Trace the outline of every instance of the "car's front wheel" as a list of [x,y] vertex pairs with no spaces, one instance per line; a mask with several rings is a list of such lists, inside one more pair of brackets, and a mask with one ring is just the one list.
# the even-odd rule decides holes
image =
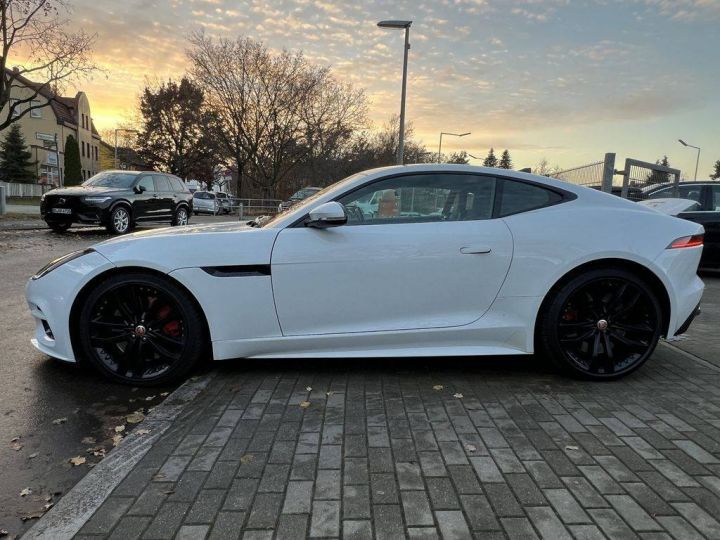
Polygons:
[[578,275],[553,292],[540,315],[538,330],[539,343],[544,352],[556,365],[573,374],[592,379],[614,379],[626,375],[639,368],[652,354],[660,338],[663,318],[660,303],[656,294],[647,283],[624,269],[597,269]]
[[149,386],[169,383],[179,379],[187,374],[201,357],[206,343],[203,319],[188,294],[171,282],[160,277],[141,273],[114,276],[101,283],[89,294],[81,310],[78,327],[79,344],[84,358],[99,372],[116,381],[127,384]]
[[124,234],[130,231],[132,224],[130,210],[126,207],[121,205],[114,208],[111,212],[106,227],[109,232],[113,234]]
[[172,226],[178,226],[187,225],[189,221],[189,212],[184,206],[180,206],[175,212],[172,222]]

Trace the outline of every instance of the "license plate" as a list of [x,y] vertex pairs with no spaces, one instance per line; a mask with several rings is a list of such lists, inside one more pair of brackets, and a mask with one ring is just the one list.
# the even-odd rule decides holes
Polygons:
[[68,208],[52,208],[51,211],[52,213],[61,214],[70,214],[72,213],[72,209]]

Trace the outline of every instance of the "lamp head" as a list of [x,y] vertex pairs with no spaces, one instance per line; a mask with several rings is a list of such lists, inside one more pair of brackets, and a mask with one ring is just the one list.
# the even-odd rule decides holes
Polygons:
[[385,20],[377,23],[378,27],[386,28],[403,29],[408,28],[412,25],[412,21],[400,20]]
[[680,139],[677,140],[682,144],[682,145],[687,147],[688,145],[684,140]]

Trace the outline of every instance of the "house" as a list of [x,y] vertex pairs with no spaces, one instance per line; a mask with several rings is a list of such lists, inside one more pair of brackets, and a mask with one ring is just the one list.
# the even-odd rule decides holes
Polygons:
[[141,158],[136,150],[125,146],[118,146],[117,153],[115,147],[104,141],[100,141],[100,151],[99,170],[115,169],[138,170],[150,170],[148,164]]
[[[17,74],[10,100],[20,100],[30,97],[39,89],[38,95],[32,102],[49,103],[49,106],[32,110],[17,121],[32,154],[32,159],[36,167],[38,184],[64,185],[64,147],[68,135],[72,134],[78,142],[80,152],[82,176],[85,180],[100,171],[100,150],[101,138],[92,121],[90,104],[87,95],[83,92],[79,92],[73,97],[57,96],[50,90]],[[0,131],[0,139],[4,139],[5,133]]]

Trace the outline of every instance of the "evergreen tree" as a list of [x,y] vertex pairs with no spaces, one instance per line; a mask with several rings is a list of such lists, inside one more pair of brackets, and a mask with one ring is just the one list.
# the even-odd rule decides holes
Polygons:
[[463,150],[464,151],[457,152],[450,155],[446,163],[455,164],[469,164],[468,156],[467,152]]
[[499,168],[506,169],[512,169],[513,165],[512,166],[512,161],[508,150],[506,149],[505,149],[502,154],[499,164]]
[[68,135],[65,143],[64,160],[64,170],[65,172],[64,185],[69,186],[81,184],[83,180],[82,175],[80,154],[78,142],[73,135]]
[[26,147],[25,141],[20,129],[19,124],[13,124],[9,129],[4,140],[0,145],[0,179],[7,182],[30,183],[36,181],[36,174],[32,169],[33,163],[31,160],[32,154]]
[[[668,173],[662,171],[654,170],[647,176],[646,183],[649,184],[657,184],[668,183],[670,180]],[[656,160],[656,164],[665,167],[670,167],[669,161],[666,155],[660,160]]]
[[498,163],[498,161],[494,153],[494,150],[495,149],[491,148],[488,153],[487,157],[484,160],[483,165],[486,167],[497,167]]
[[715,162],[714,167],[714,171],[710,176],[711,179],[716,180],[720,179],[720,160],[719,160]]

